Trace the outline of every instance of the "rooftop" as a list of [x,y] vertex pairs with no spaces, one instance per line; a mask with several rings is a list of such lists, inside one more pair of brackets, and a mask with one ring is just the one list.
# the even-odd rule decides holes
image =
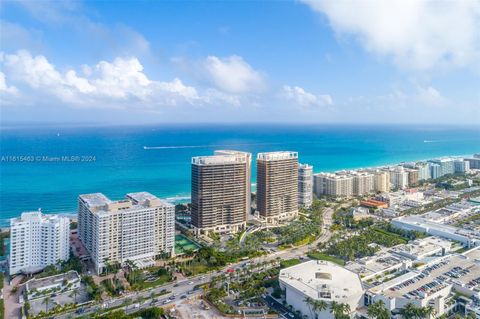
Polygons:
[[427,256],[435,254],[445,248],[445,251],[449,251],[452,245],[452,241],[442,239],[438,237],[431,236],[422,239],[418,239],[408,243],[408,244],[399,245],[392,247],[390,251],[394,253],[409,257],[415,259],[420,259]]
[[192,164],[197,165],[216,165],[227,164],[246,163],[248,158],[244,155],[238,154],[232,154],[230,155],[217,155],[203,156],[193,157],[192,160]]
[[284,151],[280,151],[278,152],[272,152],[258,153],[257,155],[257,159],[260,160],[268,161],[277,160],[283,160],[287,159],[298,158],[298,152]]
[[279,277],[281,281],[308,296],[315,299],[323,299],[327,301],[333,301],[347,303],[351,303],[363,294],[363,288],[359,276],[353,272],[336,264],[327,261],[313,260],[303,263],[281,270]]
[[105,205],[111,203],[112,201],[103,194],[101,193],[94,193],[90,194],[85,194],[78,196],[90,207],[96,207]]
[[26,287],[27,291],[30,291],[34,289],[38,290],[43,288],[47,288],[54,285],[62,285],[64,280],[69,281],[80,280],[79,274],[75,271],[71,270],[66,273],[56,275],[43,278],[36,279],[36,278],[32,279],[27,282]]
[[113,201],[101,193],[85,194],[79,196],[87,205],[91,209],[98,213],[104,213],[128,210],[133,210],[151,207],[159,207],[172,206],[172,204],[160,199],[151,193],[145,192],[138,192],[136,193],[131,193],[127,194],[125,199]]
[[361,278],[365,280],[377,274],[382,273],[391,269],[395,269],[401,267],[403,263],[410,262],[407,258],[389,253],[389,252],[384,251],[379,254],[372,256],[365,257],[357,260],[353,262],[350,262],[344,267],[360,275]]
[[462,255],[450,255],[440,258],[420,269],[411,271],[404,275],[382,284],[371,289],[372,292],[379,293],[383,292],[386,297],[401,297],[409,299],[422,299],[428,296],[450,284],[465,287],[469,289],[473,289],[479,286],[476,282],[480,277],[480,266],[477,261],[476,257],[480,257],[480,253],[477,248]]

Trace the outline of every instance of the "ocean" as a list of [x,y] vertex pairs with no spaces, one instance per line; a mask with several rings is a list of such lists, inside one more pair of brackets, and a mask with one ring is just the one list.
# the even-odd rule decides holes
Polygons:
[[[0,227],[8,226],[8,219],[17,216],[22,212],[40,209],[46,213],[72,213],[76,211],[78,194],[101,192],[113,199],[119,199],[129,192],[147,191],[160,197],[175,201],[188,200],[190,189],[190,157],[212,154],[215,149],[235,149],[255,153],[269,151],[289,150],[298,152],[300,162],[313,165],[315,172],[383,165],[450,155],[462,155],[480,152],[480,127],[431,126],[417,125],[400,126],[332,125],[318,124],[314,125],[246,124],[224,125],[164,124],[147,126],[85,127],[42,126],[36,127],[3,127],[0,132]],[[253,183],[255,183],[255,165],[253,165]]]

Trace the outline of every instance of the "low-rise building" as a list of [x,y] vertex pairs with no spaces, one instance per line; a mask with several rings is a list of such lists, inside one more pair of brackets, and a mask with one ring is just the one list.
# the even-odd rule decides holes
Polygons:
[[314,300],[323,300],[330,306],[332,302],[348,304],[352,313],[363,304],[363,287],[359,275],[345,268],[331,262],[319,260],[313,260],[280,270],[279,279],[280,287],[285,290],[286,298],[286,302],[305,316],[311,319],[317,318],[333,319],[334,317],[329,308],[321,311],[315,311],[310,304],[306,302],[307,298]]
[[420,215],[410,215],[396,218],[392,220],[392,225],[398,228],[410,231],[417,231],[444,238],[460,242],[467,247],[474,247],[480,245],[480,233],[475,231],[461,228],[432,221]]
[[27,299],[30,300],[38,298],[43,298],[48,297],[53,295],[67,292],[76,289],[80,288],[81,283],[81,279],[78,273],[72,270],[65,273],[47,277],[37,279],[33,278],[26,282],[25,286]]
[[360,205],[364,207],[372,208],[376,209],[381,208],[387,208],[389,207],[388,203],[385,202],[372,199],[368,199],[366,200],[360,201]]
[[370,281],[376,278],[378,278],[388,273],[392,273],[405,270],[412,266],[412,261],[409,259],[400,255],[396,255],[384,250],[372,256],[364,257],[347,263],[345,268],[359,275],[362,281]]
[[480,254],[477,248],[462,254],[454,254],[434,259],[418,268],[413,268],[404,274],[382,283],[368,289],[365,295],[366,305],[381,300],[389,310],[398,310],[404,307],[408,304],[412,304],[418,307],[423,307],[432,306],[435,311],[435,315],[438,316],[451,313],[456,306],[455,292],[465,296],[478,298],[480,282],[480,266],[477,261],[480,256]]
[[415,240],[403,245],[398,245],[391,248],[390,251],[392,253],[403,256],[412,260],[420,260],[426,257],[435,256],[443,256],[448,253],[449,253],[452,247],[452,241],[433,236],[431,236],[424,238]]

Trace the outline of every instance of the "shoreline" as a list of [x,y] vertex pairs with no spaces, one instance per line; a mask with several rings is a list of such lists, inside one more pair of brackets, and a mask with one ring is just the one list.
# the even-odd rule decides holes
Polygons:
[[[412,162],[422,162],[438,158],[466,158],[473,157],[473,154],[465,154],[461,155],[445,155],[440,157],[436,157],[425,159],[421,159],[404,161],[393,163],[385,164],[374,166],[364,166],[353,168],[344,168],[339,170],[325,171],[314,171],[313,175],[314,174],[323,173],[332,173],[340,171],[346,171],[366,169],[373,169],[399,165],[403,163]],[[188,203],[191,197],[189,193],[187,196],[184,192],[183,194],[164,197],[160,197],[171,203],[174,205],[179,204]],[[49,212],[42,212],[48,214],[55,214],[67,216],[73,219],[77,216],[77,211],[53,211]],[[0,219],[0,229],[10,229],[8,221],[12,218],[16,218],[20,216],[21,212],[17,215],[6,219]],[[256,187],[256,182],[251,182],[252,189]]]

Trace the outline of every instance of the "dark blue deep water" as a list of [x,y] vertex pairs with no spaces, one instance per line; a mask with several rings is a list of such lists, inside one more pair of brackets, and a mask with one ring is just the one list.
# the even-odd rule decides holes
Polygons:
[[[480,128],[469,127],[405,126],[305,125],[184,125],[163,125],[116,127],[15,127],[3,128],[0,133],[0,226],[5,226],[10,218],[18,215],[23,211],[41,209],[47,213],[76,211],[77,196],[82,193],[101,192],[114,199],[119,199],[129,192],[147,191],[161,197],[182,199],[190,195],[190,161],[192,156],[211,154],[216,149],[227,148],[248,151],[254,153],[265,151],[290,150],[299,152],[300,162],[314,165],[315,172],[372,166],[451,155],[462,155],[480,152]],[[60,160],[48,162],[45,158],[52,158],[71,157],[71,161]],[[143,146],[165,147],[167,148],[145,150]]]

